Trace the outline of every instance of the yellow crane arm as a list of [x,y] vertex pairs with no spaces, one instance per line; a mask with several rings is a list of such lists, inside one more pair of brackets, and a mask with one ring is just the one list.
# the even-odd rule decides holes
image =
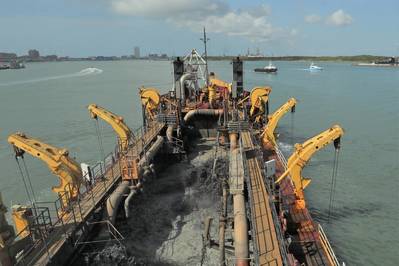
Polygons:
[[297,101],[293,98],[291,98],[284,104],[277,109],[273,114],[268,116],[268,122],[262,134],[263,135],[262,140],[262,142],[264,145],[268,143],[272,143],[275,148],[277,145],[276,140],[274,134],[274,132],[281,118],[290,110],[294,112]]
[[224,88],[229,90],[230,93],[231,91],[232,84],[216,78],[210,78],[209,81],[209,86],[214,86]]
[[311,183],[311,179],[302,177],[301,173],[303,168],[304,168],[315,152],[321,149],[330,143],[334,141],[334,145],[337,150],[340,146],[340,137],[344,134],[344,130],[338,125],[334,125],[334,126],[319,134],[311,138],[302,144],[295,144],[295,150],[288,160],[287,169],[276,181],[277,184],[282,180],[288,175],[290,176],[295,188],[295,193],[299,201],[302,201],[302,206],[304,206],[304,199],[303,190]]
[[263,114],[265,110],[264,109],[264,105],[268,100],[270,92],[271,94],[272,89],[269,87],[257,87],[253,88],[250,94],[250,99],[251,103],[250,114],[251,118],[254,115],[256,110],[260,110],[257,113],[257,115]]
[[149,114],[153,119],[155,111],[157,110],[159,105],[161,101],[161,97],[157,89],[153,88],[143,88],[145,87],[141,88],[139,92],[142,104]]
[[70,197],[74,198],[78,195],[80,186],[82,181],[82,174],[80,166],[76,161],[69,157],[68,149],[60,149],[33,138],[29,137],[22,133],[16,133],[8,136],[8,142],[13,146],[17,156],[21,156],[26,152],[46,163],[51,172],[60,178],[60,184],[51,189],[56,193],[67,191]]
[[112,126],[112,127],[118,136],[120,146],[121,146],[122,151],[126,151],[129,144],[129,142],[130,138],[133,137],[133,134],[129,127],[124,123],[123,117],[117,115],[107,110],[106,109],[95,104],[89,104],[88,109],[92,118],[97,119],[99,117]]

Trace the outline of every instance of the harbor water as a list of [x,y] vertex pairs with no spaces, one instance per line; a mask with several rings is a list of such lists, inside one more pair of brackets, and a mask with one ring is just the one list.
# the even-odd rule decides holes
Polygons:
[[[332,145],[318,152],[303,171],[304,176],[312,178],[312,182],[306,190],[307,203],[315,219],[322,224],[339,258],[348,265],[395,265],[399,264],[398,249],[399,230],[397,226],[399,218],[399,68],[355,67],[348,63],[317,63],[325,69],[317,72],[305,71],[310,62],[275,62],[279,74],[254,73],[252,69],[263,66],[268,62],[244,62],[245,89],[249,90],[255,86],[271,85],[273,91],[270,96],[270,107],[271,113],[292,96],[298,100],[296,113],[286,115],[279,125],[280,147],[287,157],[292,152],[294,143],[300,143],[337,123],[346,129],[338,159],[339,165],[333,208],[330,208],[331,178],[335,151]],[[7,207],[17,203],[28,204],[28,200],[12,149],[7,142],[7,135],[19,131],[58,147],[66,147],[77,161],[93,164],[101,160],[103,153],[100,148],[96,128],[96,121],[91,119],[86,106],[95,103],[123,116],[130,127],[135,128],[141,125],[142,120],[138,89],[142,86],[159,88],[162,93],[172,89],[172,67],[170,61],[111,61],[107,62],[77,62],[31,63],[25,69],[0,71],[0,189]],[[25,161],[34,188],[36,200],[49,200],[55,197],[50,188],[59,182],[49,171],[45,164],[27,154]],[[100,137],[105,153],[112,151],[116,142],[116,137],[109,126],[100,121]],[[210,62],[209,69],[226,81],[232,80],[232,65],[227,61]]]

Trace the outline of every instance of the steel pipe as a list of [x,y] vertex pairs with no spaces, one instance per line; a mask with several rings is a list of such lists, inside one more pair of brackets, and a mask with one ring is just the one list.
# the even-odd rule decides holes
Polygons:
[[167,128],[166,132],[166,136],[168,141],[171,142],[173,141],[173,135],[174,127],[173,125],[169,125]]
[[185,104],[186,97],[185,92],[184,82],[187,80],[194,78],[195,78],[195,74],[191,73],[187,73],[183,75],[182,75],[179,81],[180,83],[180,92],[183,94],[179,96],[182,97],[182,103]]
[[[246,216],[244,192],[242,191],[239,193],[237,192],[233,194],[233,205],[234,227],[234,240],[236,264],[238,266],[247,266],[249,258],[248,232],[247,218]],[[232,133],[229,135],[230,143],[230,150],[231,154],[238,154],[239,151],[238,146],[238,133]]]
[[164,139],[162,136],[158,136],[156,141],[154,143],[146,153],[144,157],[139,161],[139,168],[141,168],[148,164],[156,154],[162,146],[164,141]]
[[106,202],[106,209],[109,221],[113,224],[115,224],[118,208],[121,202],[122,198],[129,190],[130,181],[122,181],[109,197]]
[[222,114],[223,114],[223,109],[196,109],[194,110],[188,111],[184,117],[184,122],[186,123],[190,121],[195,115],[201,115],[218,116]]

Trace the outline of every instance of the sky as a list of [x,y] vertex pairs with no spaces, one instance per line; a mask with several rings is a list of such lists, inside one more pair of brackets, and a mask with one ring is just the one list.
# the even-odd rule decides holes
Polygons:
[[278,56],[291,55],[357,55],[361,54],[384,55],[399,55],[399,0],[276,0],[272,1],[246,0],[105,0],[0,0],[0,52],[14,52],[20,55],[27,54],[28,49],[38,49],[42,55],[55,54],[60,56],[131,55],[135,46],[139,46],[142,55],[150,53],[166,53],[170,55],[185,55],[192,47],[202,51],[203,46],[200,40],[203,27],[205,27],[209,38],[208,49],[210,55],[231,55],[246,54],[248,49],[254,54],[258,48],[262,54]]

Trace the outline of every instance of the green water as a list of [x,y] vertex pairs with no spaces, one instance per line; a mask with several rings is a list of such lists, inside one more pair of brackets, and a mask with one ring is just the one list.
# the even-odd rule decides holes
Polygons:
[[[396,225],[399,218],[398,199],[399,179],[399,69],[355,67],[348,64],[332,63],[322,63],[324,71],[313,73],[303,70],[309,64],[304,62],[276,62],[280,72],[276,75],[253,73],[252,68],[263,66],[261,62],[247,62],[245,66],[245,86],[248,90],[254,86],[271,85],[273,89],[270,99],[272,112],[290,97],[298,98],[297,112],[292,116],[288,114],[280,123],[280,145],[287,155],[292,151],[293,143],[301,142],[338,122],[345,130],[339,160],[339,170],[333,219],[328,222],[327,216],[329,207],[330,187],[334,149],[329,147],[317,153],[304,171],[304,175],[314,179],[306,191],[309,206],[315,218],[321,222],[331,241],[339,258],[344,260],[348,265],[396,265],[399,261],[397,253],[399,233]],[[159,87],[164,93],[171,88],[172,70],[170,62],[160,61],[122,61],[118,62],[72,62],[27,64],[27,69],[0,71],[0,188],[7,205],[27,202],[26,194],[11,149],[6,140],[10,133],[21,131],[59,147],[67,147],[71,155],[81,162],[95,163],[101,158],[94,123],[89,117],[86,106],[91,103],[97,103],[123,116],[132,128],[141,125],[141,108],[137,97],[138,88],[142,85]],[[26,156],[26,162],[32,178],[37,200],[46,200],[54,197],[49,188],[57,183],[57,179],[50,174],[46,166],[36,159]],[[232,79],[230,62],[210,62],[210,69],[226,80]],[[111,151],[116,141],[110,126],[100,123],[105,150]]]

